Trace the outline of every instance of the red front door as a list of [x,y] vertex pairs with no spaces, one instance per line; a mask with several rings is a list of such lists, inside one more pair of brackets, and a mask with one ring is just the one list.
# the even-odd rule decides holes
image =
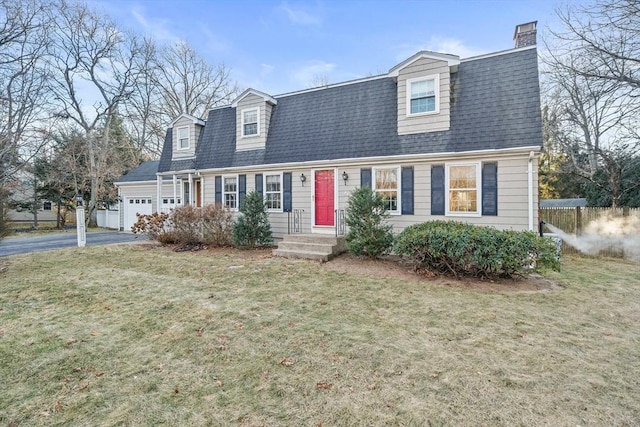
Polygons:
[[322,226],[334,226],[334,170],[323,170],[321,171],[315,171],[315,175],[314,179],[315,185],[315,225]]

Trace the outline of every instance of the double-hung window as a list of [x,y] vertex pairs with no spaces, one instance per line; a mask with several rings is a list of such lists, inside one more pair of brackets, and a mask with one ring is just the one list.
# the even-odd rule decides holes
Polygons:
[[272,174],[274,175],[265,174],[264,183],[265,181],[264,188],[265,201],[267,209],[272,210],[282,210],[282,174]]
[[227,208],[232,209],[236,209],[238,206],[238,193],[237,176],[231,177],[223,177],[223,203]]
[[190,145],[189,136],[189,128],[187,127],[182,127],[177,129],[178,135],[178,149],[180,150],[189,149]]
[[461,164],[448,164],[446,177],[447,211],[448,214],[469,215],[480,215],[481,197],[481,192],[480,187],[481,179],[480,172],[481,168],[479,163],[465,163]]
[[439,111],[439,98],[438,94],[439,84],[439,77],[435,75],[422,78],[411,79],[407,80],[407,115],[414,115],[436,113]]
[[394,214],[400,213],[400,177],[399,168],[395,167],[391,168],[377,168],[373,170],[374,174],[373,186],[373,190],[383,196],[388,212]]
[[242,136],[244,137],[255,136],[259,135],[259,108],[253,108],[249,109],[243,110],[241,115],[242,119]]

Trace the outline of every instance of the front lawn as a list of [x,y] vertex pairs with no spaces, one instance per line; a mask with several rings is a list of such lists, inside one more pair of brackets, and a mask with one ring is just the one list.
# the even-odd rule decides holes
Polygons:
[[265,251],[243,252],[230,249],[181,254],[151,245],[124,245],[62,250],[0,259],[0,426],[81,425],[236,425],[257,426],[292,425],[324,426],[343,425],[570,426],[607,425],[630,426],[640,424],[640,266],[628,262],[577,257],[564,259],[562,272],[548,276],[560,285],[550,290],[514,292],[494,286],[478,289],[410,275],[373,274],[366,268],[338,269],[329,264],[273,258]]

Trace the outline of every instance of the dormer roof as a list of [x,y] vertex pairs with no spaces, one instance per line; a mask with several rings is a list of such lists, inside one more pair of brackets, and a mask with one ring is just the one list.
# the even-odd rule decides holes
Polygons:
[[248,88],[239,95],[231,104],[232,107],[237,107],[238,103],[244,98],[251,94],[263,98],[265,102],[267,102],[275,106],[277,103],[276,99],[269,95],[263,92],[250,88]]
[[399,71],[409,66],[418,60],[423,59],[429,59],[442,61],[446,61],[449,67],[456,67],[460,62],[460,57],[456,55],[446,54],[423,50],[413,55],[407,59],[390,69],[388,73],[389,77],[398,77]]
[[170,128],[174,126],[174,124],[181,120],[181,119],[186,118],[196,124],[203,126],[205,126],[206,122],[204,122],[206,121],[186,113],[182,113],[169,124]]

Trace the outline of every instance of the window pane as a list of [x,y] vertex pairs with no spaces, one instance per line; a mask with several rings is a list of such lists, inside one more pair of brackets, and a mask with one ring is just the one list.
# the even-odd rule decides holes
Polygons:
[[252,123],[254,124],[245,124],[244,127],[244,135],[257,135],[258,132],[257,123]]
[[449,172],[449,187],[452,189],[476,189],[476,165],[469,165],[467,166],[451,166]]
[[429,97],[414,99],[411,100],[411,114],[421,113],[435,111],[435,97],[431,96],[433,97]]
[[411,83],[411,98],[421,98],[429,96],[434,96],[435,94],[434,84],[434,80],[424,80],[420,81]]
[[267,193],[266,196],[266,205],[268,209],[280,209],[281,207],[280,197],[280,193]]
[[236,178],[225,178],[225,182],[224,189],[225,192],[235,192],[236,190]]
[[257,123],[257,110],[250,110],[252,111],[248,111],[244,112],[244,122],[245,124],[252,123]]
[[450,212],[477,212],[477,190],[452,190],[449,192],[450,204]]
[[178,136],[180,139],[187,138],[188,138],[188,128],[181,128],[179,129],[178,130]]
[[398,184],[397,169],[376,169],[376,183],[375,185],[377,190],[384,189],[398,189]]
[[266,178],[266,191],[269,192],[276,192],[280,191],[280,176],[278,175],[267,175]]

